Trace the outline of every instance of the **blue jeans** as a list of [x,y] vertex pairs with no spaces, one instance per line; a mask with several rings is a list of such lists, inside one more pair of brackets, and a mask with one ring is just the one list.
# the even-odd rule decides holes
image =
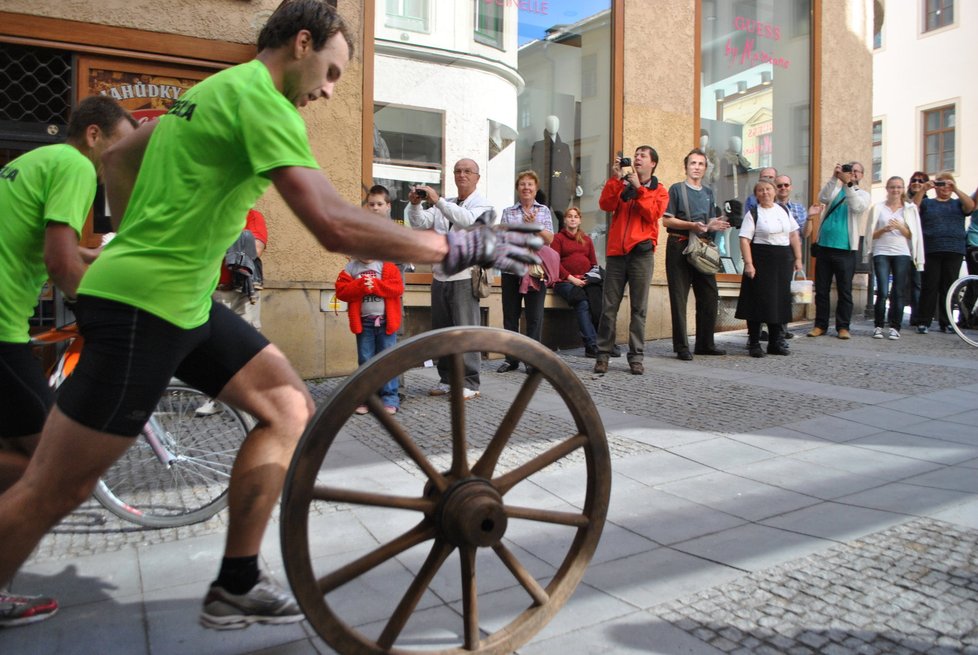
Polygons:
[[[889,327],[899,330],[901,329],[905,303],[903,295],[912,261],[910,256],[874,255],[873,260],[876,288],[876,297],[874,305],[874,326],[880,328],[885,326],[884,317],[888,321]],[[889,296],[890,306],[888,314],[886,314],[886,303]],[[891,273],[893,281],[892,288],[890,288],[889,281]]]
[[[368,320],[364,319],[362,332],[356,335],[358,355],[358,362],[361,366],[375,355],[396,345],[396,334],[386,334],[386,324],[382,321],[380,325],[368,324]],[[398,379],[396,377],[389,381],[380,389],[379,394],[385,406],[399,408],[400,404]]]
[[554,292],[574,308],[576,315],[580,334],[586,347],[591,348],[596,348],[597,340],[597,333],[592,318],[592,308],[584,290],[568,282],[560,282],[555,285]]

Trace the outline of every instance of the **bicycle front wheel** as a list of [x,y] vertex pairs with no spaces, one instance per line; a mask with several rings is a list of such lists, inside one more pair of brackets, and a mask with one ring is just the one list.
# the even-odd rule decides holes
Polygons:
[[962,339],[974,347],[978,347],[978,275],[969,275],[958,279],[950,288],[945,299],[947,315],[954,330]]
[[94,497],[110,512],[123,519],[145,527],[162,528],[185,526],[206,520],[226,507],[228,486],[232,467],[238,451],[254,422],[252,418],[228,405],[184,384],[175,382],[169,385],[143,431],[126,453],[108,470],[96,486]]

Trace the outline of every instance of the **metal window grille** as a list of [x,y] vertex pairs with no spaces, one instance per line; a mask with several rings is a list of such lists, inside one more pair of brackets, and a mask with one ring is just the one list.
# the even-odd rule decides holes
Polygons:
[[39,126],[55,125],[67,126],[71,105],[71,76],[72,70],[70,53],[55,50],[7,44],[0,44],[0,122],[7,133],[22,126],[25,133],[35,132]]

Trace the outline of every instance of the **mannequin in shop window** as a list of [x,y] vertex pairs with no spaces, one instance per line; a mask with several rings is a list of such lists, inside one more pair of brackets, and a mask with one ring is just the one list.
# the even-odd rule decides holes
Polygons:
[[742,153],[742,139],[738,136],[731,136],[728,143],[728,148],[724,153],[720,161],[719,182],[720,192],[718,197],[724,199],[737,199],[743,201],[747,195],[747,173],[751,170],[752,166]]
[[545,203],[553,209],[558,225],[554,227],[558,230],[562,228],[563,213],[562,209],[570,205],[575,198],[583,194],[582,189],[577,186],[577,174],[573,164],[573,159],[570,146],[561,140],[559,133],[560,120],[556,115],[549,115],[545,121],[544,139],[534,143],[531,150],[532,169],[539,172],[541,179],[540,189],[546,197]]

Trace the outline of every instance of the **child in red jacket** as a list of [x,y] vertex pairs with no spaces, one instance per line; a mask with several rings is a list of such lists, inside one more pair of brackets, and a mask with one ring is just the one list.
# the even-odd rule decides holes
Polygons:
[[[358,364],[362,365],[375,355],[396,345],[396,334],[401,322],[401,299],[405,288],[399,268],[391,262],[352,259],[336,279],[336,297],[348,304],[348,314],[351,331],[357,336]],[[364,206],[376,213],[388,217],[390,209],[390,198],[387,189],[379,185],[371,188]],[[398,379],[394,378],[385,384],[379,392],[387,413],[394,414],[399,410]],[[366,405],[360,405],[356,410],[356,414],[365,414],[369,411]]]

